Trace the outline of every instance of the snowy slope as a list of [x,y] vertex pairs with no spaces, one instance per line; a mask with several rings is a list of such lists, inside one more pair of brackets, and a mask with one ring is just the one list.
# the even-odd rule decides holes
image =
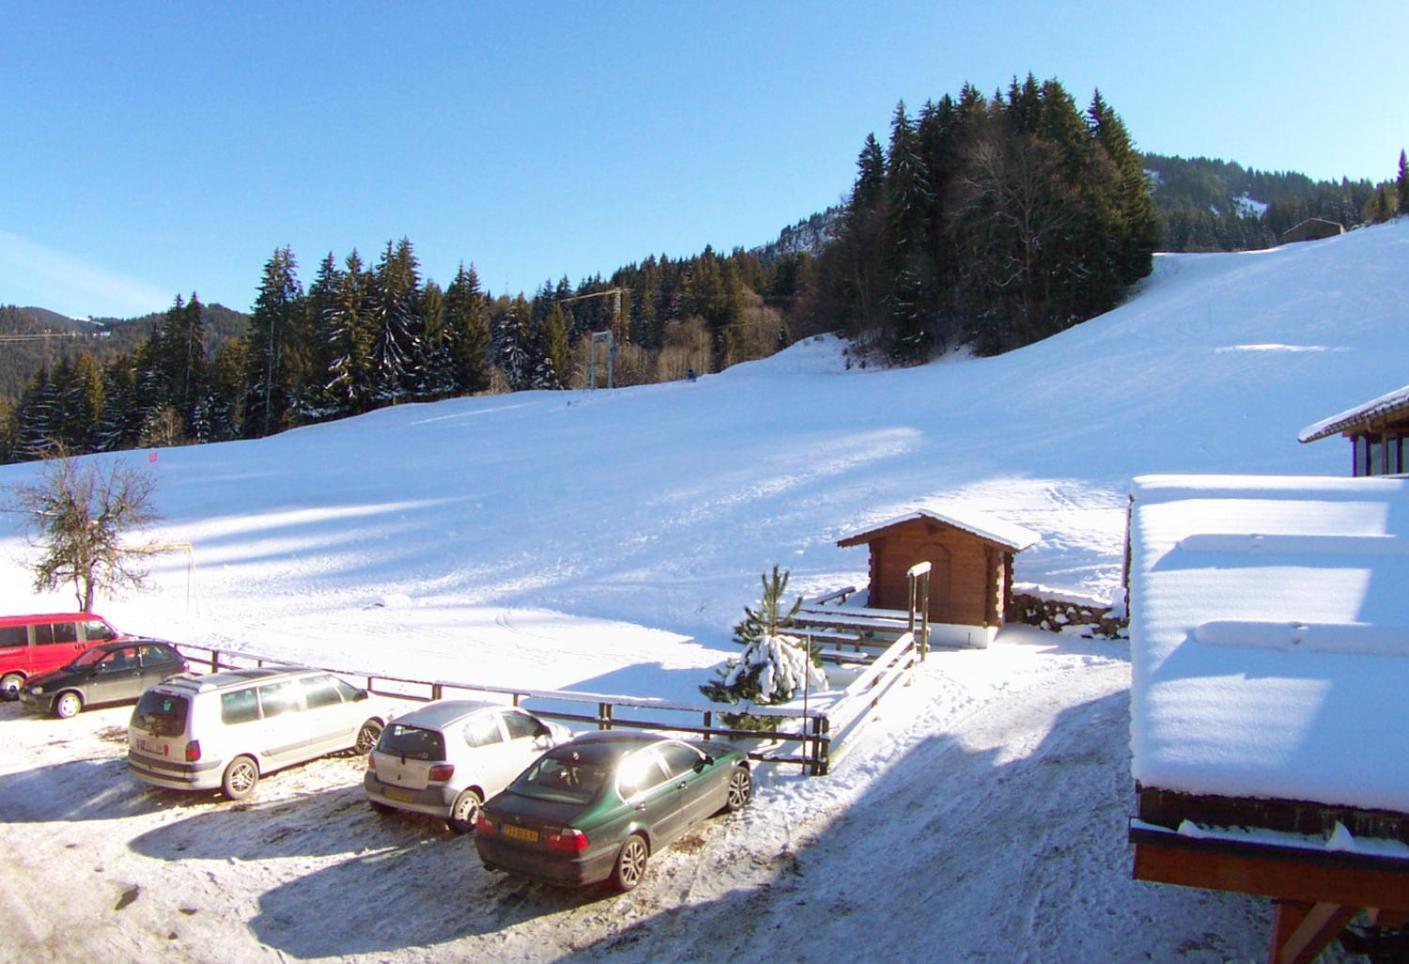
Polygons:
[[[1104,595],[1118,583],[1129,478],[1151,472],[1344,473],[1350,456],[1338,439],[1301,447],[1299,428],[1405,382],[1400,333],[1409,310],[1396,292],[1409,256],[1409,222],[1258,254],[1166,256],[1126,306],[1040,344],[994,359],[953,358],[906,371],[846,370],[838,341],[821,338],[698,382],[591,393],[533,393],[405,406],[265,440],[158,452],[160,540],[193,544],[198,577],[174,554],[157,567],[158,592],[102,603],[101,612],[133,630],[383,670],[521,684],[688,698],[729,652],[729,630],[772,562],[793,570],[793,587],[811,593],[865,580],[865,549],[836,549],[836,538],[919,509],[983,512],[1041,535],[1017,560],[1017,579]],[[0,879],[36,878],[33,891],[0,884],[0,924],[24,918],[23,905],[53,921],[91,919],[88,906],[51,900],[45,888],[90,865],[64,845],[97,849],[107,877],[141,881],[155,901],[107,919],[95,941],[130,954],[162,948],[161,893],[201,905],[170,932],[227,941],[237,959],[362,953],[399,959],[496,953],[507,959],[541,959],[577,950],[650,958],[650,939],[680,937],[677,913],[720,944],[691,943],[690,957],[722,956],[736,941],[812,960],[832,956],[806,939],[896,920],[888,905],[856,907],[868,880],[852,866],[874,853],[897,853],[898,958],[952,946],[957,956],[1123,957],[1137,931],[1156,957],[1260,955],[1267,916],[1254,902],[1131,884],[1122,821],[1131,804],[1125,713],[1129,671],[1125,648],[1015,629],[986,652],[940,654],[824,781],[763,773],[757,808],[706,833],[695,851],[663,856],[654,885],[602,906],[485,876],[461,848],[420,824],[373,822],[358,798],[354,761],[329,761],[269,781],[258,811],[148,797],[125,781],[112,732],[126,714],[101,710],[55,741],[51,722],[0,717],[17,750],[0,762],[0,815],[17,844]],[[335,929],[325,910],[353,887],[391,901],[399,891],[464,894],[488,909],[417,911],[410,923]],[[14,517],[0,515],[0,609],[67,607],[65,596],[30,597]],[[59,924],[23,931],[40,951],[64,939]],[[33,478],[33,466],[0,467],[0,486]],[[190,821],[191,853],[162,842]],[[1006,899],[1000,923],[985,928],[993,902]]]

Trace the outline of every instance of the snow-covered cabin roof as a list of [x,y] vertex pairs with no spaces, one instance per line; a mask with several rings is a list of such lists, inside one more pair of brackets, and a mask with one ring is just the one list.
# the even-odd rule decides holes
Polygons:
[[870,541],[877,533],[894,526],[918,519],[928,519],[955,527],[1010,549],[1015,552],[1023,550],[1038,542],[1039,536],[1031,531],[980,512],[966,509],[959,511],[950,510],[943,513],[926,509],[921,509],[870,527],[865,530],[848,535],[838,541],[839,546],[855,545]]
[[1409,384],[1369,401],[1306,427],[1298,435],[1300,442],[1307,443],[1362,426],[1368,427],[1372,423],[1409,415]]
[[1148,476],[1135,480],[1131,520],[1132,766],[1140,784],[1190,794],[1306,801],[1409,813],[1409,756],[1404,753],[1409,675],[1409,481],[1383,478]]

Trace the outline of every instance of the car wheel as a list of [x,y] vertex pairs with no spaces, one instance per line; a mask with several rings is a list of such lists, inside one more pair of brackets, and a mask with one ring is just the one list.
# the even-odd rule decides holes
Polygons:
[[628,892],[635,888],[639,883],[645,872],[649,856],[649,848],[645,839],[639,834],[633,834],[623,845],[617,857],[611,877],[611,883],[619,892]]
[[253,793],[259,781],[259,770],[256,761],[248,756],[238,756],[226,767],[222,779],[222,791],[230,800],[241,801],[248,799]]
[[65,691],[56,698],[53,704],[53,711],[56,716],[63,719],[68,719],[77,715],[83,709],[83,700],[79,693],[72,691]]
[[369,800],[368,802],[371,809],[378,814],[383,815],[387,815],[394,812],[395,808],[385,803],[374,800]]
[[473,830],[483,801],[479,793],[473,789],[467,789],[459,794],[452,806],[450,815],[447,819],[447,825],[451,831],[457,834],[464,834]]
[[737,766],[730,777],[727,793],[725,809],[729,813],[737,812],[747,805],[751,798],[751,774],[747,767]]
[[383,729],[383,725],[379,720],[369,719],[362,726],[358,732],[354,748],[358,754],[369,754],[377,744]]
[[9,673],[0,678],[0,699],[11,701],[18,699],[19,688],[24,682],[23,675],[16,673]]

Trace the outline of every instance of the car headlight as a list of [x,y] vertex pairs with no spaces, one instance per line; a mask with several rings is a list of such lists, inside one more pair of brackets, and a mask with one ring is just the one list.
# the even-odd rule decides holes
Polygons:
[[34,695],[43,695],[44,689],[43,685],[38,685],[30,688],[30,692]]

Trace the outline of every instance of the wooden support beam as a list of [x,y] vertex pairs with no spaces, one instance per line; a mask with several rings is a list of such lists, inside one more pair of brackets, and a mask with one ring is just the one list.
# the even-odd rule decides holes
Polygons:
[[1285,848],[1235,844],[1132,829],[1130,836],[1135,846],[1135,879],[1258,895],[1313,904],[1326,902],[1353,907],[1382,907],[1409,910],[1409,862],[1344,854],[1322,854]]
[[1300,901],[1280,900],[1276,902],[1276,911],[1269,957],[1270,964],[1310,964],[1355,917],[1360,908],[1328,903],[1308,903]]
[[1409,924],[1409,911],[1383,908],[1367,908],[1366,912],[1371,925],[1378,928],[1393,929],[1401,929]]

